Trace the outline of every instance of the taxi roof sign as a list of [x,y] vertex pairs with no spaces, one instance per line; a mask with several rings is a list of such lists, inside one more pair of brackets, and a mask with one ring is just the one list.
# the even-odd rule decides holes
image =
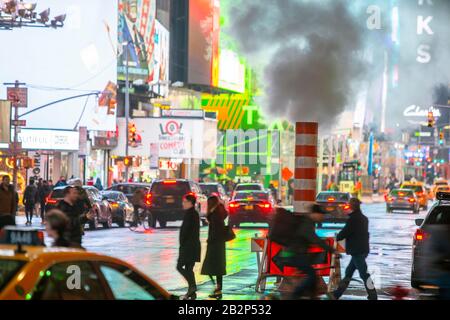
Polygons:
[[34,228],[19,227],[7,226],[0,232],[0,243],[3,244],[17,245],[22,246],[20,245],[35,246],[44,246],[44,235],[42,231],[38,229]]

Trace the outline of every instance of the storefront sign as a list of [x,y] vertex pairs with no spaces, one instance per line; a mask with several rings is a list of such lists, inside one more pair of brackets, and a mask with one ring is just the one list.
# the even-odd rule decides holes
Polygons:
[[22,129],[19,135],[19,140],[21,143],[23,149],[34,150],[52,150],[71,151],[75,151],[79,150],[79,133],[76,131],[52,130],[36,129]]
[[428,109],[421,108],[420,106],[412,105],[405,109],[403,113],[405,117],[422,117],[425,121],[428,115],[428,112],[433,112],[434,117],[437,118],[441,116],[441,113],[439,109],[434,107],[433,106]]
[[176,109],[172,109],[168,110],[162,110],[161,113],[162,117],[183,118],[200,118],[200,119],[204,118],[204,111],[202,110],[196,110]]
[[178,164],[169,160],[160,160],[159,163],[159,169],[161,170],[165,170],[174,171],[178,170]]

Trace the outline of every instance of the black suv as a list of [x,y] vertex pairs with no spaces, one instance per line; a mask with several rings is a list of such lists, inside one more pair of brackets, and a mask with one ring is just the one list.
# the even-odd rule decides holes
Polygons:
[[450,193],[442,193],[440,192],[436,194],[439,201],[434,204],[425,218],[426,219],[416,219],[416,225],[419,226],[414,235],[413,242],[413,255],[411,279],[411,287],[419,289],[425,289],[428,287],[435,287],[437,275],[443,271],[439,270],[444,267],[448,268],[450,265],[447,255],[446,261],[441,261],[440,256],[442,256],[442,252],[436,252],[436,248],[446,248],[448,254],[450,243]]
[[188,194],[192,194],[196,196],[197,200],[197,209],[200,214],[203,226],[207,223],[205,221],[207,206],[207,198],[201,191],[201,189],[197,183],[191,180],[177,179],[168,179],[166,180],[157,180],[153,182],[150,191],[150,211],[155,219],[155,222],[157,220],[161,228],[165,228],[168,222],[177,221],[181,221],[183,218],[182,197]]
[[143,189],[147,192],[145,193],[149,192],[152,184],[148,183],[118,183],[120,184],[116,184],[111,187],[106,189],[106,191],[118,191],[124,193],[130,202],[131,204],[133,197],[133,196],[136,190],[141,189]]

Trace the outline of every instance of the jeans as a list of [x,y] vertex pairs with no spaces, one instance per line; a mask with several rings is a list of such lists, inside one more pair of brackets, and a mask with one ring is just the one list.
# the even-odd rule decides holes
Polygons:
[[188,283],[189,288],[188,289],[189,292],[195,291],[197,290],[195,276],[193,270],[195,263],[184,264],[182,263],[178,263],[177,265],[177,269],[180,274],[185,278]]
[[370,275],[367,271],[367,266],[366,261],[367,255],[356,255],[352,256],[351,260],[345,271],[345,276],[340,283],[338,287],[334,292],[335,298],[339,299],[348,287],[351,280],[355,271],[358,270],[360,277],[363,281],[368,295],[368,300],[377,300],[377,293]]
[[294,297],[301,297],[305,295],[305,293],[309,293],[312,297],[316,287],[317,279],[316,272],[309,262],[309,257],[303,254],[299,254],[294,257],[290,258],[288,265],[294,267],[298,269],[305,274],[305,278],[300,284],[300,285],[295,288],[293,294]]

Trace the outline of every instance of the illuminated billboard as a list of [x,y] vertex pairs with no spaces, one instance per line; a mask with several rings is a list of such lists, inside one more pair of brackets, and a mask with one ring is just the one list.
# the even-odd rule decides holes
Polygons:
[[219,84],[219,45],[220,23],[220,4],[218,0],[189,0],[189,32],[188,55],[189,59],[188,66],[188,82],[192,84],[196,84],[217,87]]
[[118,76],[119,80],[125,80],[126,67],[128,63],[129,81],[140,80],[146,83],[153,84],[168,80],[169,44],[169,31],[160,23],[156,19],[156,0],[119,0],[119,9],[118,42],[122,45],[119,49],[118,66]]
[[[56,101],[93,92],[102,92],[110,83],[117,83],[117,0],[40,0],[37,4],[37,13],[50,8],[52,17],[63,13],[67,15],[63,27],[58,29],[24,28],[1,32],[2,48],[0,52],[0,83],[19,81],[26,83],[28,88],[28,108],[20,108],[20,114]],[[97,97],[93,95],[59,102],[23,117],[27,122],[27,127],[36,128],[68,129],[72,130],[76,127],[85,126],[92,130],[115,130],[116,110],[110,106],[99,106]],[[0,85],[0,99],[6,99],[6,88]]]

